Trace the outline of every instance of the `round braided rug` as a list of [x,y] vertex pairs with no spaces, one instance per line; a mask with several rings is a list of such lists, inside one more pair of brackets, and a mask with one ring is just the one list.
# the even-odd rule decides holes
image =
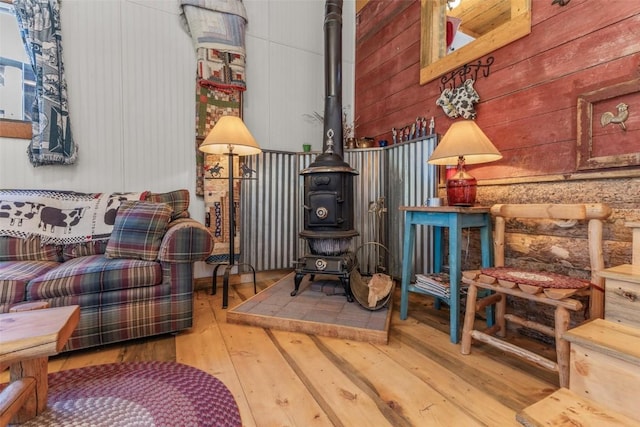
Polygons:
[[98,365],[58,372],[49,374],[49,393],[47,410],[22,426],[162,426],[241,426],[241,420],[237,404],[227,387],[218,379],[199,369],[178,363],[177,362],[135,362]]

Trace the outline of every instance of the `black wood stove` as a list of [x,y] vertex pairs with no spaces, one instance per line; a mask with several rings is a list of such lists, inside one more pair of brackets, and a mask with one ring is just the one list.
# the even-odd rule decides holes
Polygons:
[[353,177],[359,173],[343,160],[342,93],[341,71],[342,23],[342,0],[327,0],[324,25],[325,37],[325,92],[324,137],[322,153],[305,169],[299,173],[304,176],[304,230],[299,235],[308,242],[308,254],[298,260],[295,278],[295,288],[290,295],[296,296],[303,277],[310,273],[312,282],[317,274],[337,276],[343,285],[348,302],[353,300],[349,280],[350,274],[356,263],[354,254],[350,251],[352,238],[359,233],[353,229],[354,224]]

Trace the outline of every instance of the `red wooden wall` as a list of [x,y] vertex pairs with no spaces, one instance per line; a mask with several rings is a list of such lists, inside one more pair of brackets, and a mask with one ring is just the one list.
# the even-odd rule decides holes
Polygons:
[[[493,52],[494,61],[488,77],[479,77],[474,86],[482,99],[476,106],[477,122],[505,157],[499,161],[470,168],[478,179],[529,177],[548,175],[569,175],[576,172],[577,96],[619,82],[640,77],[640,0],[595,1],[591,0],[571,0],[567,6],[552,5],[552,0],[532,0],[532,31],[530,35]],[[417,116],[435,117],[436,133],[444,134],[452,122],[435,103],[441,91],[439,78],[421,87],[419,83],[420,31],[420,0],[370,0],[357,16],[356,45],[355,113],[358,137],[367,136],[391,141],[391,128],[410,124]],[[639,131],[634,134],[621,134],[619,151],[624,152],[640,140]],[[640,108],[631,106],[630,113],[640,115]]]

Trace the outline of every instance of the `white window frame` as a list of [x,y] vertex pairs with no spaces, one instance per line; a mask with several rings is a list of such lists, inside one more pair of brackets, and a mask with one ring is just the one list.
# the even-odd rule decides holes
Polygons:
[[[16,91],[9,87],[4,87],[4,80],[9,74],[3,72],[1,76],[0,95],[1,100],[0,105],[0,137],[26,139],[31,139],[31,121],[25,118],[24,111],[25,105],[24,88],[18,88],[21,94],[18,101],[12,103],[7,117],[5,117],[4,109],[7,105],[7,97],[15,97]],[[0,17],[5,21],[2,26],[2,38],[3,42],[0,46],[0,65],[5,64],[4,66],[10,71],[14,68],[24,75],[25,65],[30,68],[29,59],[24,51],[23,45],[17,30],[17,23],[14,16],[15,26],[11,25],[5,25],[8,15],[7,11],[13,9],[12,2],[8,0],[0,0]],[[22,86],[25,84],[22,78],[18,84]],[[8,35],[4,34],[7,30],[12,33]],[[16,107],[16,103],[21,104]]]

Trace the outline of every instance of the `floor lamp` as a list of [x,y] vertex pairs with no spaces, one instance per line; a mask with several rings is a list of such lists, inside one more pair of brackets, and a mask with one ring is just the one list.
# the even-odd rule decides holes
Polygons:
[[[229,273],[232,267],[243,265],[235,263],[235,250],[234,246],[235,222],[233,157],[257,154],[262,152],[256,141],[247,128],[241,118],[233,116],[222,116],[199,147],[200,151],[211,154],[222,154],[228,156],[229,206],[228,218],[229,230],[229,254],[228,263],[220,263],[214,268],[212,280],[212,294],[216,294],[217,284],[217,270],[222,265],[226,265],[223,282],[223,300],[222,307],[227,309],[228,299]],[[255,269],[247,264],[253,272],[254,292],[256,288]]]

